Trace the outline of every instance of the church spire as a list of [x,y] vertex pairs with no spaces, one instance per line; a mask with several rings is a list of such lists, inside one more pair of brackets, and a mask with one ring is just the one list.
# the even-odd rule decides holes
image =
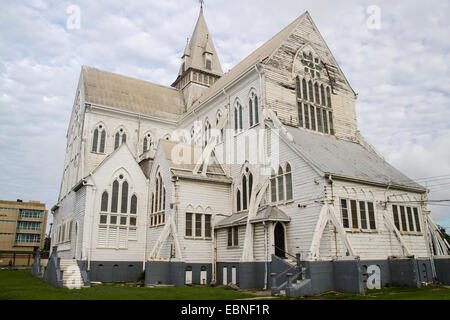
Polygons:
[[[201,93],[223,75],[222,68],[213,42],[204,17],[203,10],[203,1],[201,1],[200,12],[192,35],[184,51],[182,58],[182,63],[177,78],[172,86],[182,90],[185,96],[186,102],[189,108],[190,103],[195,101],[199,97]],[[194,90],[187,90],[192,85],[198,87]]]

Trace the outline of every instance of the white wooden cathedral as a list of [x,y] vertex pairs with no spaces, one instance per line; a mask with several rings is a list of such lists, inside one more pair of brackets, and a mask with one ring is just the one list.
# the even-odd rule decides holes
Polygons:
[[355,106],[356,95],[307,11],[229,71],[224,74],[201,8],[194,31],[184,51],[179,72],[171,87],[83,66],[67,134],[67,147],[58,203],[53,207],[52,254],[44,276],[47,281],[59,286],[76,287],[93,281],[108,282],[145,280],[146,285],[162,283],[180,286],[188,284],[219,285],[233,283],[242,288],[261,288],[294,296],[331,290],[359,292],[379,286],[400,285],[418,286],[424,282],[450,282],[449,245],[442,237],[427,208],[427,190],[394,168],[363,138],[358,130]]

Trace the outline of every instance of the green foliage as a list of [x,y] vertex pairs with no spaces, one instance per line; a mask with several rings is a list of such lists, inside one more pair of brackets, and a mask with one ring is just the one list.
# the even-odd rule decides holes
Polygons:
[[448,242],[450,243],[450,236],[446,231],[445,227],[438,225],[436,226],[440,229],[439,230],[447,241]]

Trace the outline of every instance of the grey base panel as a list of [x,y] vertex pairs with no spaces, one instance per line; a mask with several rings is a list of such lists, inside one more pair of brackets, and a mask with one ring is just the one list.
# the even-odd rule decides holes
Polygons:
[[450,258],[435,258],[437,259],[434,259],[435,270],[436,268],[437,279],[440,283],[448,285],[450,284]]
[[[88,275],[88,279],[91,281],[97,281],[106,283],[115,282],[136,282],[143,278],[143,262],[131,261],[124,262],[122,261],[90,261],[90,269],[91,270],[87,271],[87,262],[83,261],[78,262],[81,271],[85,271]],[[86,281],[83,276],[84,283],[86,283]]]
[[226,279],[227,284],[232,283],[233,277],[232,279],[233,270],[235,267],[236,277],[236,285],[241,289],[261,289],[268,286],[268,276],[270,272],[270,264],[265,262],[217,262],[217,285],[224,285],[224,271],[226,270],[227,274]]
[[206,271],[206,284],[210,284],[212,277],[212,263],[194,263],[178,262],[153,261],[149,262],[146,262],[145,279],[145,285],[167,284],[174,285],[178,287],[186,285],[186,271],[192,272],[192,284],[201,284],[201,271]]
[[[381,287],[390,287],[394,286],[411,287],[420,287],[422,282],[430,283],[434,282],[432,271],[432,265],[430,260],[424,259],[417,260],[415,259],[405,258],[403,259],[375,260],[349,260],[327,261],[301,261],[300,266],[306,268],[306,274],[305,279],[309,280],[308,287],[308,294],[317,294],[329,291],[334,291],[364,294],[368,286],[368,281],[372,282],[376,277],[370,270],[379,269],[379,279]],[[447,284],[450,282],[450,259],[435,259],[434,261],[436,268],[437,280],[442,283]],[[272,259],[272,270],[275,274],[279,274],[283,272],[292,272],[291,270],[287,271],[287,267],[275,259]],[[281,284],[283,280],[276,284]]]

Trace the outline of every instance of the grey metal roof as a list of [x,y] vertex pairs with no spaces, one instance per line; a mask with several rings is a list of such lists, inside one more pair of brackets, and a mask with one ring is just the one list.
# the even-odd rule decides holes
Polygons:
[[160,118],[172,120],[176,120],[184,111],[184,98],[182,93],[176,89],[106,71],[101,70],[94,68],[83,66],[82,71],[83,76],[86,102],[94,104],[98,104],[113,107]]
[[[281,210],[275,206],[267,206],[267,205],[258,209],[257,214],[255,218],[251,219],[250,223],[256,223],[266,221],[281,221],[288,222],[292,219],[288,216]],[[244,225],[247,223],[248,212],[244,212],[240,213],[234,214],[232,216],[224,218],[215,225],[216,230],[217,229],[231,226]]]
[[389,185],[389,184],[417,189],[425,191],[425,188],[410,179],[377,155],[365,148],[360,144],[336,138],[335,136],[324,135],[311,132],[303,129],[285,126],[294,139],[293,146],[307,161],[315,166],[319,171],[325,174],[328,173],[347,178],[350,178]]
[[253,223],[265,221],[281,221],[288,222],[291,220],[289,216],[277,207],[275,206],[266,206],[261,208],[260,208],[256,217],[251,220],[251,223]]

